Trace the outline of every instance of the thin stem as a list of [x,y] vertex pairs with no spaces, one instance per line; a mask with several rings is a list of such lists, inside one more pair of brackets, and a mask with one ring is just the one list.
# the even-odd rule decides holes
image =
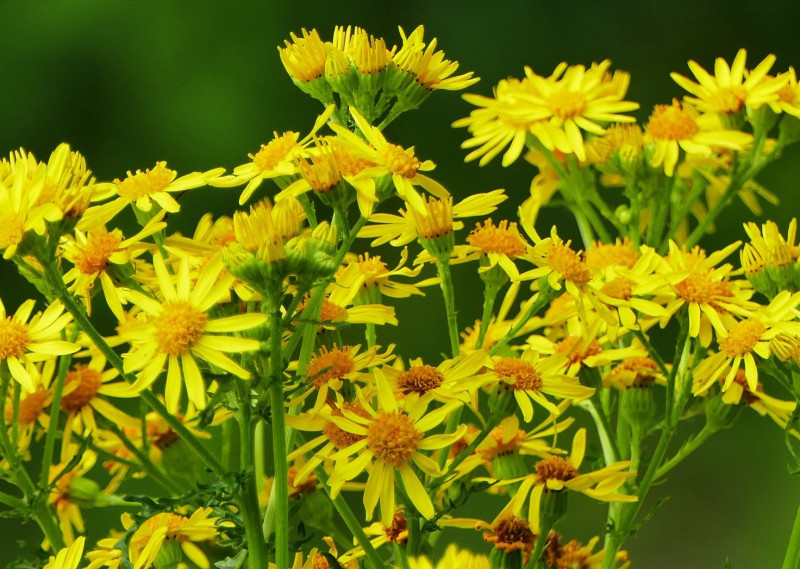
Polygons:
[[524,314],[518,318],[515,324],[509,330],[489,351],[490,355],[494,354],[504,347],[527,323],[530,319],[546,306],[557,296],[559,291],[554,291],[547,282],[546,277],[539,280],[540,286],[540,290],[534,300],[530,302]]
[[699,433],[684,443],[684,444],[675,455],[658,468],[655,475],[655,479],[659,480],[696,450],[712,435],[719,429],[713,427],[706,423]]
[[48,485],[48,478],[54,450],[56,435],[59,419],[64,384],[71,362],[71,356],[65,355],[60,358],[54,389],[50,413],[50,418],[45,440],[40,473],[40,487],[43,491]]
[[455,298],[451,272],[448,259],[436,259],[436,265],[439,276],[441,280],[440,284],[445,304],[449,337],[452,357],[456,357],[460,352],[460,344],[458,332],[457,315],[455,307]]
[[493,307],[501,287],[493,282],[486,280],[484,290],[484,300],[479,332],[475,347],[476,350],[480,350],[482,347],[491,322]]
[[583,408],[589,413],[593,420],[597,429],[606,466],[609,466],[617,461],[617,452],[613,438],[611,437],[609,424],[605,415],[595,404],[591,399],[587,399],[580,402],[579,406]]
[[792,529],[790,539],[781,569],[796,569],[798,565],[798,559],[800,559],[800,508],[798,508]]
[[183,493],[184,489],[175,483],[173,479],[165,475],[151,460],[148,455],[138,448],[116,424],[110,423],[109,429],[114,432],[126,448],[133,453],[140,463],[142,468],[152,479],[171,493],[175,495],[179,495]]
[[[276,562],[278,569],[289,569],[289,507],[288,492],[289,488],[285,414],[283,377],[284,371],[281,338],[281,323],[277,300],[272,298],[270,310],[270,380],[269,389],[272,430],[274,477],[273,485],[275,517],[275,540]],[[255,569],[261,569],[261,566],[251,565]]]

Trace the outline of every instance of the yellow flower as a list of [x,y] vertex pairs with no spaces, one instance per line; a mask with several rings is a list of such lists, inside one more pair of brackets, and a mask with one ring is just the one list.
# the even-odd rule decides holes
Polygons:
[[553,414],[559,414],[559,408],[545,397],[545,393],[560,399],[583,400],[595,393],[593,388],[582,386],[576,377],[572,377],[562,373],[568,361],[563,355],[556,355],[541,357],[538,352],[527,350],[519,357],[493,357],[490,368],[499,385],[513,390],[514,397],[521,411],[525,422],[530,422],[534,414],[532,402],[536,402]]
[[407,37],[402,28],[399,29],[403,43],[399,50],[393,55],[392,60],[397,69],[412,75],[415,83],[425,90],[430,91],[442,89],[447,90],[459,90],[478,82],[479,78],[473,76],[473,71],[457,76],[451,76],[458,70],[458,63],[445,59],[443,51],[436,51],[437,39],[433,39],[426,45],[423,40],[424,28],[421,24],[412,32]]
[[[375,375],[378,401],[377,408],[365,406],[368,418],[345,410],[342,417],[331,416],[330,420],[344,431],[364,438],[337,452],[333,457],[336,462],[329,482],[333,496],[338,495],[344,483],[354,478],[367,468],[369,474],[363,497],[367,518],[371,518],[375,507],[380,500],[381,521],[385,526],[390,524],[395,511],[395,474],[399,474],[406,494],[411,502],[405,507],[414,507],[425,519],[431,519],[435,513],[432,501],[411,465],[412,463],[431,476],[437,476],[441,473],[435,461],[421,452],[443,448],[458,440],[463,435],[464,427],[450,434],[425,436],[426,432],[440,424],[459,404],[449,404],[431,411],[427,410],[430,398],[426,397],[415,399],[408,406],[403,402],[398,402],[381,372],[376,370]],[[357,454],[356,458],[346,461],[350,457]]]
[[27,232],[32,231],[39,235],[44,235],[47,229],[47,222],[59,221],[64,215],[54,203],[40,201],[46,185],[47,169],[45,165],[19,157],[15,160],[12,154],[12,163],[0,161],[0,248],[3,252],[4,260],[13,257]]
[[345,272],[350,270],[357,271],[364,276],[363,291],[356,297],[365,300],[377,297],[379,300],[381,294],[393,298],[404,298],[414,295],[425,295],[419,287],[438,283],[437,279],[428,279],[415,283],[405,283],[394,280],[395,276],[417,277],[423,267],[409,268],[404,266],[408,256],[407,248],[403,248],[400,254],[400,259],[395,269],[389,269],[380,256],[372,255],[366,251],[363,255],[348,254],[346,265],[342,265],[337,272],[337,278]]
[[380,213],[373,214],[370,218],[371,224],[363,227],[357,236],[374,239],[371,244],[374,248],[389,241],[392,246],[403,246],[417,239],[442,239],[451,236],[453,231],[463,228],[463,222],[454,220],[466,217],[484,216],[494,211],[497,205],[507,199],[503,190],[498,189],[487,193],[474,194],[454,205],[452,196],[441,200],[423,197],[424,212],[420,213],[407,205],[405,209],[399,210],[399,215]]
[[239,204],[243,205],[252,195],[265,179],[270,179],[297,174],[296,158],[303,155],[307,146],[311,143],[315,134],[328,120],[335,109],[335,105],[329,105],[322,114],[318,116],[309,134],[301,139],[299,133],[292,131],[287,131],[280,135],[275,131],[273,139],[266,144],[262,144],[260,149],[254,154],[248,154],[252,161],[236,167],[231,175],[217,177],[208,181],[209,185],[221,187],[232,187],[247,183],[239,199]]
[[166,161],[161,161],[156,163],[153,169],[137,170],[135,174],[128,171],[125,180],[114,179],[116,198],[104,204],[88,208],[78,225],[79,229],[86,230],[103,225],[112,219],[127,206],[131,205],[143,212],[151,212],[154,202],[163,210],[172,213],[180,211],[180,204],[169,194],[182,192],[208,184],[210,179],[218,177],[225,169],[219,168],[204,172],[194,172],[177,178],[177,172],[166,167]]
[[324,74],[328,48],[321,39],[317,31],[313,28],[310,33],[306,29],[302,29],[302,38],[290,32],[292,43],[285,39],[285,47],[278,47],[280,58],[287,72],[293,79],[305,83],[315,80]]
[[[48,412],[54,396],[50,387],[56,370],[57,358],[50,358],[32,368],[36,390],[32,392],[23,391],[20,395],[19,404],[15,404],[15,396],[9,388],[4,407],[6,425],[9,429],[9,439],[12,443],[16,442],[19,455],[24,456],[28,449],[36,431],[40,428],[46,429],[49,425],[50,417]],[[17,440],[13,440],[13,426],[16,426]],[[8,468],[8,464],[4,458],[0,463],[4,468]]]
[[48,501],[55,506],[59,527],[65,542],[69,545],[75,541],[75,530],[81,533],[85,532],[84,523],[79,504],[80,500],[79,492],[74,495],[73,482],[81,478],[96,464],[96,454],[92,451],[85,451],[75,466],[69,471],[64,472],[72,459],[50,466],[48,480],[51,485]]
[[711,155],[715,148],[727,148],[735,150],[743,150],[751,144],[752,135],[736,130],[727,130],[723,128],[717,115],[711,114],[698,115],[692,106],[687,104],[683,105],[674,99],[672,105],[657,105],[646,126],[645,137],[645,144],[655,148],[649,162],[654,168],[662,165],[667,176],[673,176],[679,159],[680,148],[690,154]]
[[446,550],[443,557],[439,560],[435,566],[425,557],[411,558],[409,561],[410,569],[450,569],[454,568],[465,569],[490,569],[491,567],[487,556],[474,554],[466,550],[461,550],[454,544],[450,544]]
[[519,515],[525,502],[529,498],[527,520],[532,528],[539,528],[540,505],[544,495],[568,490],[577,491],[597,500],[604,501],[637,501],[636,496],[617,493],[616,490],[627,480],[636,476],[636,472],[626,471],[630,466],[630,461],[621,461],[592,472],[581,474],[579,470],[584,458],[586,442],[586,430],[582,428],[575,433],[570,454],[567,459],[557,456],[551,456],[536,463],[534,472],[523,479],[516,493],[501,514]]
[[131,302],[142,309],[150,318],[145,324],[119,333],[121,337],[132,344],[130,351],[125,355],[125,372],[137,371],[137,379],[132,389],[139,390],[146,388],[167,368],[166,395],[167,406],[173,413],[177,412],[183,383],[185,384],[189,399],[197,408],[204,408],[206,400],[206,391],[202,374],[195,358],[199,357],[212,365],[242,378],[248,378],[250,373],[223,353],[237,353],[259,349],[259,340],[217,335],[217,333],[235,332],[259,326],[266,321],[266,315],[253,313],[210,319],[208,312],[224,294],[228,294],[233,278],[230,274],[217,278],[223,266],[220,256],[205,266],[197,277],[196,283],[192,283],[187,258],[182,259],[177,274],[173,276],[168,271],[162,257],[156,254],[154,261],[160,301],[134,290],[128,294]]
[[[599,543],[599,537],[592,537],[585,546],[574,539],[563,545],[561,537],[557,532],[551,531],[547,538],[548,542],[545,553],[548,565],[554,569],[570,569],[574,568],[587,569],[601,569],[604,565],[606,554],[605,548],[593,554],[594,547]],[[629,565],[627,551],[618,551],[615,556],[615,562],[611,565],[620,569],[627,569]]]
[[148,244],[142,244],[142,240],[166,227],[166,223],[160,221],[163,216],[158,215],[148,222],[145,227],[132,237],[125,239],[121,230],[117,229],[110,232],[102,225],[92,229],[86,233],[76,230],[74,238],[69,238],[65,244],[63,256],[74,265],[64,275],[64,281],[69,285],[68,289],[81,299],[90,316],[92,292],[95,282],[99,278],[105,300],[113,313],[119,319],[124,318],[122,305],[126,300],[123,292],[115,283],[110,272],[117,266],[124,265],[150,248]]
[[75,540],[73,544],[60,550],[55,557],[51,556],[49,561],[43,569],[78,569],[83,553],[85,538],[81,536]]
[[761,308],[729,328],[718,332],[718,352],[707,357],[696,366],[693,375],[695,380],[694,393],[704,393],[713,382],[724,375],[723,392],[733,384],[741,365],[744,364],[745,378],[751,392],[756,391],[758,383],[758,369],[754,354],[766,360],[772,354],[771,341],[781,336],[794,337],[800,336],[800,324],[797,320],[796,308],[800,303],[800,293],[792,294],[788,291],[782,291],[766,306]]
[[478,147],[466,156],[466,162],[480,157],[482,166],[508,146],[502,162],[506,167],[520,156],[525,146],[528,134],[533,134],[546,149],[574,155],[581,161],[587,160],[582,130],[600,136],[606,131],[602,124],[612,122],[634,122],[635,118],[622,114],[640,107],[636,102],[623,101],[629,81],[628,73],[617,72],[613,75],[608,73],[611,62],[606,60],[587,69],[583,65],[569,66],[565,63],[559,64],[550,77],[541,77],[526,67],[526,77],[521,80],[503,80],[497,86],[494,98],[471,95],[463,96],[468,102],[480,107],[466,118],[452,124],[457,127],[467,126],[473,137],[461,145],[465,148]]
[[692,59],[687,63],[699,84],[675,72],[670,75],[678,84],[694,96],[685,98],[701,112],[728,114],[735,114],[745,107],[755,109],[778,101],[778,93],[786,84],[788,78],[783,76],[773,77],[767,76],[776,58],[771,53],[751,71],[745,68],[747,54],[745,49],[740,49],[730,66],[723,58],[716,58],[713,76]]
[[398,195],[421,214],[425,214],[425,202],[413,186],[420,186],[441,199],[449,198],[449,192],[438,182],[420,173],[431,170],[436,166],[429,160],[422,162],[415,156],[413,147],[407,149],[388,142],[379,129],[370,125],[358,112],[355,108],[351,107],[350,112],[357,126],[366,138],[366,143],[362,138],[339,125],[331,123],[330,126],[341,139],[341,143],[353,155],[370,161],[375,165],[365,168],[354,178],[358,180],[364,178],[378,178],[390,175]]
[[21,304],[13,316],[7,316],[5,306],[0,298],[0,362],[5,361],[13,378],[28,392],[34,392],[37,388],[34,376],[33,362],[43,361],[56,356],[74,353],[80,349],[78,345],[61,339],[61,333],[72,319],[71,315],[63,313],[64,307],[58,300],[47,307],[44,312],[35,314],[31,319],[31,314],[35,304],[35,300],[27,300]]

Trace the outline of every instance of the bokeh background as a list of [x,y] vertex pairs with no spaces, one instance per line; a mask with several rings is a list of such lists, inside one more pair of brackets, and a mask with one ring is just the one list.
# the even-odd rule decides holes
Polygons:
[[[628,99],[641,102],[640,119],[646,119],[652,106],[683,94],[669,77],[670,70],[688,74],[686,61],[692,57],[708,69],[718,55],[730,61],[740,47],[748,48],[750,67],[772,52],[778,56],[776,71],[800,63],[800,3],[774,0],[635,2],[584,0],[544,2],[538,0],[370,2],[366,1],[176,2],[83,0],[0,3],[0,153],[24,146],[43,160],[63,140],[84,154],[97,177],[106,181],[163,160],[181,173],[221,166],[232,169],[280,130],[308,130],[320,108],[316,102],[296,90],[282,68],[276,48],[293,31],[316,27],[327,40],[335,24],[356,24],[392,43],[399,42],[398,24],[408,31],[424,23],[427,38],[435,36],[448,56],[483,79],[469,91],[488,95],[499,78],[521,75],[525,64],[546,75],[561,61],[587,64],[607,58],[633,75]],[[722,569],[726,555],[735,569],[779,567],[800,496],[800,478],[789,476],[780,429],[746,411],[734,428],[719,434],[653,492],[655,498],[671,495],[652,521],[628,542],[635,569]],[[502,187],[518,202],[525,197],[533,169],[523,162],[503,170],[497,160],[485,168],[463,163],[465,133],[448,125],[471,110],[458,94],[440,92],[390,126],[387,136],[405,146],[416,145],[417,155],[437,162],[436,177],[458,197]],[[429,300],[403,305],[403,335],[389,334],[405,356],[435,356],[447,341],[435,290]],[[799,152],[793,149],[759,179],[782,199],[780,207],[766,207],[765,215],[785,227],[798,210]],[[204,207],[219,214],[232,212],[239,191],[201,190],[187,193],[175,227],[188,233]],[[605,507],[574,499],[567,534],[584,540],[601,531]],[[479,316],[481,296],[473,275],[466,271],[456,282],[462,327]],[[16,538],[38,539],[37,528],[0,518],[0,568],[12,558]],[[742,223],[751,215],[737,204],[704,244],[711,248],[743,237]],[[10,264],[0,262],[0,294],[8,306],[15,307],[26,292]],[[547,215],[538,223],[542,231],[555,221],[563,234],[575,234],[570,220]],[[89,522],[90,535],[100,537],[109,525]]]

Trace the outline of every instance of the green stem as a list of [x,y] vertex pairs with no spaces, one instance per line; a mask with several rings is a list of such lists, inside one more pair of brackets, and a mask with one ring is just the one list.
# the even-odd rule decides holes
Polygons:
[[[285,406],[283,378],[284,370],[282,354],[281,333],[282,332],[278,300],[271,298],[270,315],[270,380],[269,387],[274,465],[274,480],[272,491],[274,495],[276,564],[278,569],[289,569],[289,507],[288,492],[289,488],[285,414]],[[255,569],[261,569],[261,566],[251,565]]]
[[[258,491],[256,485],[256,475],[246,477],[244,487],[238,495],[237,500],[245,530],[248,553],[248,564],[251,569],[262,569],[267,566],[268,555],[264,536],[262,532],[258,498]],[[240,464],[241,469],[247,471],[254,463],[252,429],[252,418],[249,386],[237,378],[236,382],[238,405],[236,417],[239,426]],[[288,550],[282,557],[280,549],[276,549],[276,563],[279,568],[288,569]],[[287,532],[287,550],[288,548],[288,519],[284,525]],[[287,460],[284,455],[280,461],[285,465]],[[276,546],[280,545],[279,541]],[[286,489],[288,491],[288,483]]]
[[181,495],[185,490],[180,485],[176,484],[173,479],[165,475],[151,460],[148,455],[138,448],[116,424],[110,423],[109,428],[120,440],[127,449],[132,452],[139,461],[143,470],[156,482],[175,495]]
[[50,413],[50,418],[46,435],[40,472],[40,487],[43,491],[49,486],[49,473],[53,457],[56,435],[58,427],[64,383],[71,363],[71,356],[65,355],[60,358],[53,394],[53,398]]
[[519,317],[514,325],[493,347],[489,349],[489,354],[493,355],[503,348],[527,323],[530,319],[551,302],[558,295],[560,291],[554,291],[549,285],[546,278],[541,278],[539,281],[540,290],[534,300],[530,302],[524,314]]
[[23,500],[5,493],[6,492],[0,492],[0,504],[4,504],[10,507],[19,511],[23,511],[28,508],[28,504]]
[[664,476],[697,449],[712,435],[717,432],[718,428],[711,427],[707,422],[698,434],[687,441],[674,456],[662,464],[656,471],[655,477],[656,481]]
[[436,265],[439,276],[441,280],[440,284],[444,298],[451,351],[452,357],[456,357],[460,352],[460,344],[458,332],[457,315],[455,307],[455,298],[451,272],[448,258],[437,258]]
[[585,409],[591,416],[595,424],[600,439],[605,465],[609,466],[617,461],[618,454],[615,445],[614,441],[610,434],[610,429],[608,421],[605,415],[591,399],[587,399],[580,402],[579,406]]
[[798,559],[800,559],[800,508],[798,508],[794,522],[789,542],[781,569],[796,569],[798,565]]
[[493,307],[501,287],[492,282],[485,281],[483,307],[478,337],[476,341],[475,349],[479,351],[482,347],[491,322]]

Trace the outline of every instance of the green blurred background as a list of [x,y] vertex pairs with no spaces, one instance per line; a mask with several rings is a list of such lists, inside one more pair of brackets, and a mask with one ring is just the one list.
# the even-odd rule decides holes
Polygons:
[[[427,39],[435,36],[448,56],[483,79],[469,91],[488,95],[499,78],[521,75],[525,64],[546,75],[561,61],[586,64],[606,58],[633,74],[628,98],[642,103],[638,116],[645,121],[652,106],[683,94],[668,76],[672,70],[687,74],[686,61],[692,57],[708,69],[718,55],[730,61],[740,47],[747,47],[751,67],[771,52],[778,56],[777,70],[800,65],[800,2],[703,2],[540,1],[378,2],[177,2],[84,0],[69,2],[1,2],[0,7],[0,153],[23,146],[43,160],[63,140],[84,154],[99,179],[109,180],[162,159],[181,173],[240,164],[277,130],[309,130],[319,105],[295,89],[282,68],[276,48],[293,31],[315,27],[329,40],[334,24],[356,24],[392,43],[399,43],[398,24],[408,31],[424,23]],[[800,478],[789,476],[780,429],[746,411],[734,428],[713,437],[707,447],[676,470],[653,494],[671,497],[649,524],[628,542],[634,569],[721,569],[727,555],[735,568],[772,568],[780,564],[800,494]],[[450,123],[471,110],[458,94],[441,92],[390,126],[388,137],[437,162],[436,177],[458,197],[503,186],[516,204],[526,195],[532,169],[523,162],[503,170],[496,160],[485,168],[463,163],[465,131],[450,129]],[[403,334],[385,336],[399,342],[402,355],[434,357],[447,343],[436,290],[428,301],[402,304]],[[782,199],[781,207],[767,207],[766,215],[785,227],[798,210],[797,181],[800,153],[793,149],[759,179]],[[202,190],[188,193],[174,226],[188,233],[203,207],[225,214],[234,208],[239,191]],[[605,507],[574,499],[567,535],[584,539],[601,531]],[[458,272],[460,325],[470,324],[480,314],[480,291],[471,269]],[[744,237],[741,224],[751,216],[737,204],[705,244],[711,247]],[[15,537],[37,539],[34,527],[0,519],[0,567],[10,559]],[[11,308],[26,294],[9,263],[0,263],[0,294]],[[567,218],[541,218],[540,231],[556,221],[567,235],[575,233]],[[108,527],[91,522],[88,530],[97,538]]]

